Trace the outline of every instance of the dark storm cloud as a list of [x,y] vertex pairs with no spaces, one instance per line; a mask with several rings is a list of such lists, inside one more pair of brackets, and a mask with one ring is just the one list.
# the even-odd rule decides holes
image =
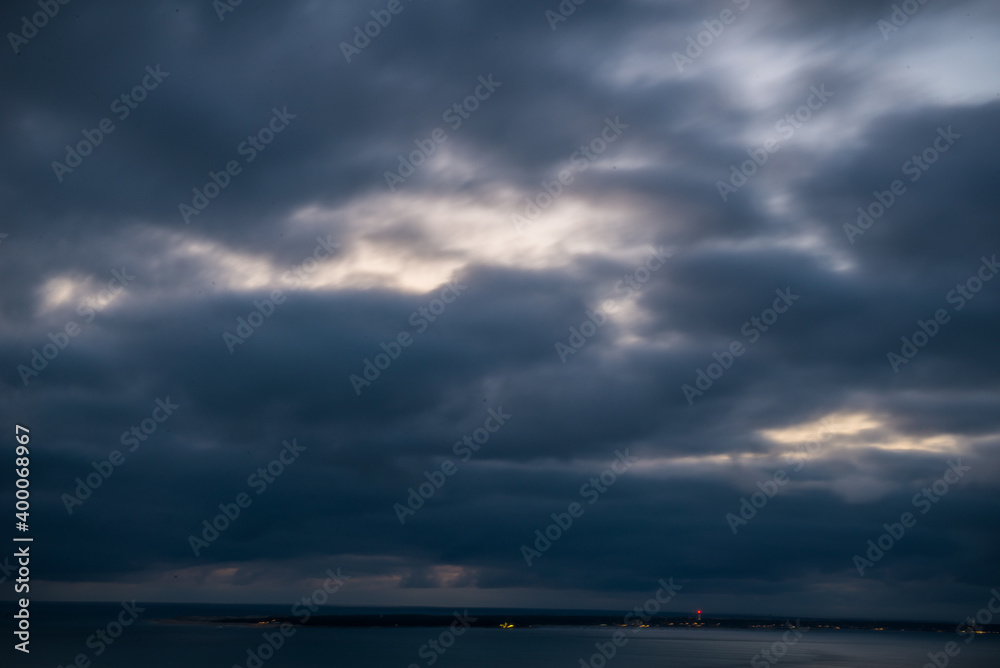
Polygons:
[[[277,598],[335,562],[370,588],[372,601],[442,603],[455,591],[476,586],[486,602],[584,606],[591,596],[625,605],[661,577],[679,577],[693,597],[730,610],[939,616],[961,611],[996,579],[998,499],[995,345],[1000,283],[988,283],[959,310],[946,297],[999,251],[991,179],[996,151],[997,92],[967,71],[947,81],[919,54],[929,52],[954,71],[990,52],[988,30],[958,45],[926,32],[939,23],[949,39],[990,22],[990,4],[927,5],[887,41],[876,24],[892,7],[869,3],[754,2],[681,74],[672,55],[735,2],[583,4],[553,31],[544,15],[559,3],[410,3],[348,63],[340,46],[384,4],[246,2],[219,20],[209,2],[68,5],[4,66],[2,125],[0,293],[3,413],[34,428],[33,487],[48,595],[59,599],[61,587],[135,583],[150,597],[225,598],[219,572],[236,567],[227,585],[260,586]],[[833,414],[846,424],[736,536],[725,519],[779,469],[791,469],[773,430],[814,434],[819,419]],[[862,580],[851,560],[959,456],[975,468]],[[816,85],[835,94],[736,194],[723,201],[717,185]],[[529,568],[519,551],[625,450],[640,458]],[[609,117],[629,126],[518,236],[509,215],[572,165],[573,153],[597,138]],[[394,509],[486,421],[492,408],[512,417],[402,526]],[[449,140],[393,193],[383,175],[440,126]],[[242,172],[188,226],[177,209],[232,159]],[[896,374],[886,357],[941,307],[952,319]],[[254,502],[197,557],[188,539],[242,491]],[[106,116],[117,126],[61,183],[50,166]],[[908,191],[853,243],[843,229],[897,178]],[[231,353],[222,338],[277,288],[286,294],[271,316]],[[620,307],[564,364],[554,347],[610,299]],[[307,449],[259,496],[247,480],[293,439]],[[682,392],[735,341],[747,349],[691,406]],[[65,498],[117,448],[126,461],[69,515]],[[913,183],[902,165],[932,144],[940,127],[962,137]],[[72,320],[83,330],[25,385],[20,370]],[[237,147],[269,122],[276,107],[296,117],[249,163]],[[442,115],[490,75],[502,84],[456,129]],[[414,339],[359,395],[351,381],[403,331]],[[148,76],[147,66],[170,73],[122,120],[109,105]],[[122,442],[167,397],[180,407],[132,452]],[[453,280],[467,287],[423,331],[410,320]],[[777,290],[795,294],[791,307],[753,341],[743,326],[775,304]],[[672,254],[637,291],[615,288],[660,246]],[[136,276],[86,322],[79,309],[106,289],[115,270]],[[284,277],[326,243],[340,246],[296,285]],[[34,4],[6,5],[0,25],[13,30]],[[572,205],[581,219],[561,228]]]

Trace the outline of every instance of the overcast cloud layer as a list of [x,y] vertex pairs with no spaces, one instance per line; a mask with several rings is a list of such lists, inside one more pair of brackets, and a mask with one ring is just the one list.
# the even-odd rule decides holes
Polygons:
[[[745,613],[953,618],[976,612],[1000,581],[998,280],[996,157],[1000,151],[1000,7],[990,0],[921,4],[911,17],[886,3],[763,0],[585,3],[561,17],[558,2],[254,2],[230,8],[201,2],[70,3],[34,32],[21,19],[40,10],[32,2],[6,2],[0,16],[5,39],[0,114],[0,404],[5,430],[30,425],[37,596],[56,600],[293,601],[338,567],[353,578],[336,596],[341,604],[633,607],[669,576],[685,586],[672,606]],[[244,492],[252,502],[217,538],[198,548],[204,525]],[[859,569],[857,559],[908,511],[916,520],[882,557]],[[543,552],[536,533],[576,501],[584,512]],[[293,442],[303,449],[271,483],[251,476]],[[84,500],[78,486],[117,450],[125,461]],[[412,514],[409,489],[445,480]],[[456,444],[485,426],[497,430],[476,450]],[[580,488],[618,461],[614,485]]]

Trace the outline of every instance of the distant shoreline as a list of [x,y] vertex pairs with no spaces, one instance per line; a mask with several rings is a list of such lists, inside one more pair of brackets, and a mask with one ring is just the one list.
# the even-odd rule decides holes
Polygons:
[[[305,620],[296,616],[187,616],[158,620],[158,623],[227,626],[273,626],[288,624],[297,627],[330,628],[433,628],[450,626],[455,620],[454,615],[434,614],[391,613],[387,614],[358,614],[314,615]],[[654,617],[642,624],[642,628],[706,629],[719,628],[732,629],[785,630],[790,626],[799,628],[838,630],[937,632],[956,633],[956,622],[872,621],[826,619],[726,618],[705,617],[700,621],[689,615],[681,616]],[[557,614],[500,614],[492,613],[476,614],[473,610],[469,626],[473,628],[501,628],[516,629],[546,627],[625,627],[623,620],[624,614],[597,614],[579,615]],[[1000,634],[1000,625],[993,624],[982,628],[981,634]]]

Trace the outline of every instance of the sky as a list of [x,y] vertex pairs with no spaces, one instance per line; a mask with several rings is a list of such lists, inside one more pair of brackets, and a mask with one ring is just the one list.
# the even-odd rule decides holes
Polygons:
[[[10,439],[17,424],[29,428],[33,596],[37,599],[293,603],[338,572],[349,578],[330,604],[631,609],[669,580],[681,585],[671,610],[755,614],[953,619],[976,613],[1000,582],[1000,415],[996,158],[1000,150],[1000,6],[988,0],[917,3],[763,0],[473,3],[456,1],[53,3],[4,3],[0,122],[0,410]],[[12,598],[10,562],[0,562],[4,598]],[[10,504],[16,477],[8,459],[2,475]]]

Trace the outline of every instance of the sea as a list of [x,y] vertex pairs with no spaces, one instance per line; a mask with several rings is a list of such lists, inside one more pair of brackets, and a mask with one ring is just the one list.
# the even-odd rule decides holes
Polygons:
[[[444,628],[298,628],[285,637],[275,625],[247,626],[164,623],[182,616],[222,616],[287,615],[287,608],[139,603],[135,615],[118,604],[60,604],[32,603],[30,654],[14,651],[9,630],[5,635],[9,644],[0,655],[0,666],[43,666],[47,668],[434,668],[684,668],[719,667],[912,668],[998,668],[1000,664],[1000,635],[979,634],[967,643],[955,633],[838,630],[817,628],[801,631],[801,637],[770,629],[644,628],[626,630],[624,642],[614,643],[615,627],[471,628],[456,636]],[[115,620],[134,620],[131,624],[119,627]]]

